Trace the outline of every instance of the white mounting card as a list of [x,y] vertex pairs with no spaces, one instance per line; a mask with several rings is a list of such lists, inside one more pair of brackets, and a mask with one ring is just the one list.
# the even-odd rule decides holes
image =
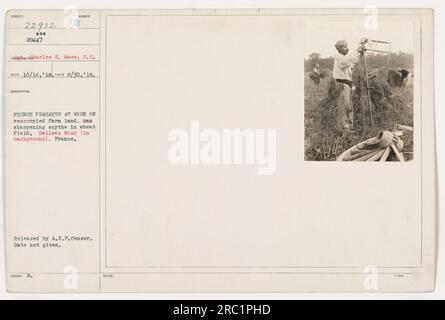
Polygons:
[[422,292],[434,290],[435,281],[436,171],[435,163],[433,11],[426,9],[384,9],[363,11],[358,9],[72,10],[11,10],[6,13],[3,94],[7,287],[10,292]]

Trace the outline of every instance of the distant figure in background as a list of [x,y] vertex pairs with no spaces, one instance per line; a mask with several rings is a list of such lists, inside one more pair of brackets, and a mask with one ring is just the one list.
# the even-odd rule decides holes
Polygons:
[[320,75],[321,77],[320,70],[320,65],[318,64],[316,64],[313,70],[314,73],[316,77],[314,81],[316,86],[318,86],[320,82]]
[[411,71],[409,75],[408,75],[406,80],[405,82],[405,86],[411,86],[413,81],[414,77],[413,71]]
[[402,85],[405,86],[408,79],[409,71],[405,69],[399,68],[398,67],[398,72],[400,73],[402,81]]
[[408,80],[408,76],[410,73],[408,70],[400,68],[396,68],[398,69],[389,69],[388,72],[388,76],[387,80],[388,84],[392,87],[400,87],[405,86]]
[[320,82],[321,74],[320,69],[320,65],[318,64],[316,64],[310,75],[310,77],[313,81],[315,85],[315,86],[319,86]]

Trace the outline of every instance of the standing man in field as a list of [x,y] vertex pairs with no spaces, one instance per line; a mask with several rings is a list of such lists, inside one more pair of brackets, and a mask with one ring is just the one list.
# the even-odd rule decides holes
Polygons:
[[336,83],[338,99],[338,107],[336,119],[338,127],[347,130],[351,130],[353,126],[353,117],[352,94],[353,89],[352,78],[352,68],[355,62],[346,55],[349,53],[348,43],[344,40],[340,40],[336,42],[335,47],[338,52],[335,56],[333,70],[333,78],[335,79]]
[[321,75],[320,70],[320,65],[318,64],[316,64],[313,70],[313,80],[315,85],[319,87]]
[[402,86],[406,86],[407,81],[408,79],[409,71],[405,69],[403,69],[399,67],[398,70],[398,71],[400,74],[402,81]]

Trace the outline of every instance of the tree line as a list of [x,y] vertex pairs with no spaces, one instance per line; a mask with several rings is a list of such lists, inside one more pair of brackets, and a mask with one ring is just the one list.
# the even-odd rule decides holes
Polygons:
[[[402,52],[398,52],[396,53],[391,53],[388,66],[390,68],[399,68],[412,69],[413,67],[414,59],[413,54],[410,54]],[[305,72],[311,71],[317,63],[319,64],[321,69],[332,69],[334,62],[334,57],[322,58],[320,54],[316,52],[310,54],[305,61]],[[379,53],[371,53],[367,55],[367,60],[369,68],[372,69],[383,67],[387,65],[388,61],[388,55]]]

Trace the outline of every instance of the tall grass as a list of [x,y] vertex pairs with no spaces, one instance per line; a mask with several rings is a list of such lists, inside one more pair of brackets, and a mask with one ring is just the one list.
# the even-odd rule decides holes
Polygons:
[[[392,88],[390,92],[385,93],[388,98],[380,99],[378,94],[374,92],[372,112],[375,126],[371,126],[368,106],[366,101],[362,101],[358,95],[353,97],[354,113],[354,125],[353,132],[338,129],[335,123],[336,101],[326,101],[332,98],[329,91],[333,78],[322,79],[320,84],[317,88],[311,80],[308,71],[305,76],[305,161],[334,161],[343,152],[355,144],[375,136],[381,131],[385,130],[392,131],[395,124],[413,126],[413,85],[399,88]],[[407,158],[410,159],[413,151],[413,143],[412,134],[401,137],[405,145],[403,150]],[[375,80],[376,85],[381,80]],[[383,89],[377,86],[377,90]]]

